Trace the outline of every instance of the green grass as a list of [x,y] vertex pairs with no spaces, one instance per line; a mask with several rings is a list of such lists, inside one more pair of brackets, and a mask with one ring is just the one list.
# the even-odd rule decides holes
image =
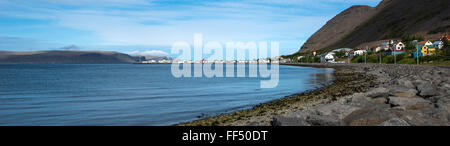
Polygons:
[[415,59],[413,58],[405,58],[403,59],[399,61],[398,60],[398,64],[416,64],[417,63]]

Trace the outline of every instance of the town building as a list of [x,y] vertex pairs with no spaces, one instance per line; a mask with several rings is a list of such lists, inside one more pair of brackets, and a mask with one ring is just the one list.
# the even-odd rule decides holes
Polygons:
[[400,51],[404,50],[405,46],[402,42],[396,42],[398,43],[394,43],[392,47],[392,50],[396,51]]
[[335,59],[335,53],[333,52],[331,52],[329,53],[324,56],[326,62],[327,60],[327,62],[330,61],[334,61]]
[[435,41],[433,44],[436,49],[442,49],[444,45],[445,44],[441,41]]
[[420,51],[424,56],[429,55],[434,55],[436,52],[436,48],[435,50],[434,45],[419,45],[419,46],[421,49],[421,51]]
[[426,41],[422,41],[417,44],[420,45],[424,45],[427,46],[432,45],[434,44],[430,41],[428,40]]
[[354,55],[362,55],[367,52],[366,50],[362,49],[354,51]]

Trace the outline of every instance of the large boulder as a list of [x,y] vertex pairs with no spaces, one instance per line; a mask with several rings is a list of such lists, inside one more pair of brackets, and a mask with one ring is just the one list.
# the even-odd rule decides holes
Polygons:
[[387,110],[387,109],[382,107],[372,106],[373,107],[368,107],[358,110],[355,111],[350,114],[343,119],[341,125],[356,126],[375,126],[379,125],[384,122],[395,117],[395,115]]
[[[444,82],[440,84],[439,85],[438,89],[440,89],[441,95],[450,95],[450,84]],[[450,96],[448,97],[449,99],[450,97]]]
[[406,78],[402,78],[397,80],[398,84],[407,88],[415,89],[417,87],[413,84],[414,83],[410,81],[410,80]]
[[421,103],[427,104],[431,104],[430,102],[422,98],[416,97],[412,98],[398,97],[391,97],[387,98],[389,99],[389,104],[391,104],[391,106],[399,106],[404,107],[414,105]]
[[417,90],[419,91],[419,95],[423,97],[430,97],[436,95],[437,92],[436,89],[435,89],[433,84],[432,84],[428,81],[417,81]]
[[449,117],[448,113],[442,110],[438,109],[425,109],[423,110],[409,110],[403,111],[397,114],[400,118],[404,120],[408,123],[413,126],[449,126]]
[[359,107],[349,105],[341,104],[337,102],[334,102],[334,103],[323,105],[317,108],[317,110],[321,115],[325,115],[334,116],[338,118],[338,119],[342,119],[348,115],[349,114],[356,110],[362,109]]
[[436,105],[437,103],[437,106],[439,109],[447,114],[447,118],[449,119],[447,119],[450,123],[450,99],[448,98],[441,98],[437,101]]
[[375,88],[368,91],[366,94],[367,97],[376,98],[384,98],[389,96],[389,90],[385,88],[381,87],[377,88]]
[[363,96],[354,96],[351,100],[351,102],[347,103],[349,105],[359,107],[361,108],[364,107],[376,106],[388,108],[389,106],[389,104],[386,104],[386,98],[382,97],[374,98]]
[[392,87],[394,88],[390,89],[390,94],[388,95],[392,96],[403,97],[409,98],[412,98],[416,96],[418,92],[416,89],[411,88],[397,87]]

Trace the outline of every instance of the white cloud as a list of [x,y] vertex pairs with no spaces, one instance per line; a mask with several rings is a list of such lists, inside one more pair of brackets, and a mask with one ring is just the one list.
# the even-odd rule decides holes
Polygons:
[[135,50],[137,51],[132,51],[127,53],[127,54],[135,56],[166,56],[169,54],[165,52],[164,51],[156,50],[145,51],[141,51]]

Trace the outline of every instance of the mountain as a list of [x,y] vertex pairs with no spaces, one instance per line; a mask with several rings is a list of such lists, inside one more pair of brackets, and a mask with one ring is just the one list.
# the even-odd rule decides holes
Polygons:
[[383,0],[377,7],[363,6],[353,6],[342,12],[330,20],[320,29],[309,38],[300,49],[300,53],[310,51],[314,49],[320,50],[347,47],[353,48],[361,44],[380,40],[400,38],[406,36],[420,35],[426,38],[436,38],[441,35],[446,34],[450,34],[450,0]]
[[0,63],[4,64],[27,63],[132,63],[136,61],[132,57],[126,54],[116,52],[102,51],[46,51],[24,52],[20,52],[0,51]]

